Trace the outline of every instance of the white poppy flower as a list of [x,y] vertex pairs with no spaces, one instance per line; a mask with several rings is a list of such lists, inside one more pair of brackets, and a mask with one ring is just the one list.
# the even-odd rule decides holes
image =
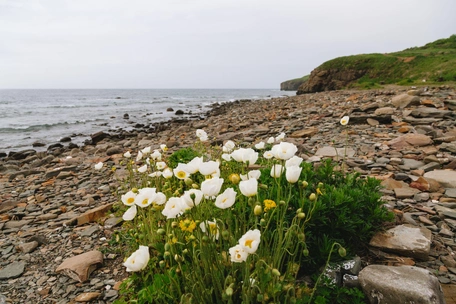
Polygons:
[[259,179],[261,175],[261,171],[259,170],[252,170],[248,172],[248,178],[254,178],[258,180]]
[[173,175],[173,171],[169,168],[167,168],[163,170],[162,175],[164,178],[168,179],[172,177]]
[[98,163],[94,165],[94,169],[97,170],[101,170],[104,164],[102,163],[104,162],[98,162]]
[[214,221],[205,221],[201,222],[199,226],[202,231],[202,232],[207,234],[211,237],[216,240],[220,239],[219,238],[220,233],[216,223],[215,218]]
[[202,175],[207,176],[212,175],[217,173],[219,169],[220,163],[215,161],[209,161],[207,162],[202,162],[199,167],[199,171]]
[[134,219],[137,213],[137,207],[136,205],[132,205],[123,215],[122,217],[124,221],[130,221]]
[[282,143],[273,146],[271,151],[275,158],[283,160],[287,160],[294,156],[297,151],[297,148],[295,144],[286,142],[280,142]]
[[258,152],[255,151],[251,148],[239,148],[231,153],[231,157],[235,160],[239,162],[247,163],[248,162],[250,166],[251,165],[255,164],[258,159]]
[[228,153],[232,151],[235,147],[235,143],[233,141],[229,140],[224,144],[224,145],[222,149],[224,153],[225,152]]
[[195,189],[192,189],[185,191],[183,195],[182,196],[183,201],[187,204],[187,206],[191,208],[195,206],[199,205],[203,197],[203,193],[201,190]]
[[341,118],[340,123],[342,125],[347,125],[349,121],[350,116],[349,118],[349,116],[345,116]]
[[276,164],[272,166],[270,173],[271,177],[275,178],[279,178],[283,172],[284,171],[283,166],[279,164]]
[[250,179],[246,181],[242,181],[239,183],[239,187],[241,192],[244,196],[251,197],[256,195],[258,191],[258,181],[254,178],[250,178]]
[[295,155],[295,156],[292,157],[285,162],[285,167],[298,166],[300,166],[303,160],[302,158]]
[[206,180],[201,183],[201,190],[206,197],[213,197],[218,195],[221,189],[224,179],[222,178],[216,177],[212,177],[214,178],[208,179]]
[[201,129],[197,129],[196,132],[196,136],[199,138],[203,137],[207,137],[207,133],[203,130]]
[[155,164],[155,165],[158,170],[162,170],[166,168],[167,166],[167,164],[165,162],[161,161],[160,161]]
[[255,253],[259,245],[261,237],[261,232],[257,229],[253,230],[250,230],[245,233],[241,238],[239,241],[239,245],[241,246],[243,250],[250,254]]
[[129,272],[136,272],[142,270],[146,267],[148,263],[150,258],[149,249],[147,246],[142,246],[140,245],[138,250],[132,253],[127,259],[123,265],[126,267],[126,271]]
[[240,263],[246,261],[248,257],[248,254],[239,244],[235,246],[230,248],[229,249],[229,253],[231,258],[230,258],[232,262]]
[[296,183],[298,180],[300,176],[302,169],[301,167],[297,166],[291,166],[286,168],[286,178],[289,183]]
[[283,132],[279,134],[275,139],[277,141],[282,141],[285,137],[285,133]]
[[137,169],[139,171],[137,172],[144,173],[147,171],[147,165],[146,164]]
[[150,156],[153,160],[160,161],[161,161],[162,157],[162,155],[159,150],[154,150],[154,151]]
[[220,157],[226,161],[231,161],[231,155],[226,153],[224,153],[221,155],[222,156]]
[[121,200],[123,203],[124,204],[128,206],[131,206],[135,204],[135,199],[137,195],[137,194],[132,191],[130,191],[125,194],[121,196]]
[[216,200],[215,201],[215,206],[216,206],[221,209],[225,209],[231,207],[235,202],[237,192],[232,188],[227,188],[224,192],[217,196]]
[[145,155],[146,155],[150,154],[151,150],[151,149],[150,145],[149,147],[147,147],[141,150],[141,152]]
[[275,141],[274,137],[270,137],[267,141],[268,144],[273,144]]
[[136,160],[137,162],[143,158],[143,153],[140,151],[138,151],[138,156],[137,154]]
[[255,143],[255,148],[259,150],[263,149],[265,148],[265,144],[264,142],[260,142],[256,144]]
[[131,154],[130,151],[128,151],[124,153],[123,156],[127,158],[131,158]]
[[184,180],[190,176],[190,174],[187,170],[188,166],[187,166],[184,164],[179,163],[177,167],[174,169],[173,170],[174,175],[179,179]]
[[181,214],[186,210],[184,209],[188,209],[186,204],[183,201],[181,197],[171,197],[166,203],[164,209],[162,210],[162,214],[168,218],[166,219],[170,219],[175,218],[180,214]]
[[265,151],[263,155],[264,158],[267,159],[272,159],[274,157],[274,153],[273,155],[272,151]]

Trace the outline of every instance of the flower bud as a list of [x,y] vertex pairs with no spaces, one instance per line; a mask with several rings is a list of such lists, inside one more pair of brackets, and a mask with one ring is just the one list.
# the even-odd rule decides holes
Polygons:
[[165,235],[166,233],[167,232],[163,229],[161,228],[156,231],[157,233],[157,234],[161,235]]
[[261,205],[256,205],[254,208],[254,213],[256,216],[260,216],[261,215],[263,211]]
[[174,220],[171,224],[172,228],[177,228],[179,226],[177,222],[175,221]]
[[233,173],[229,175],[228,179],[229,179],[231,183],[236,184],[238,184],[240,182],[240,178],[239,174],[237,174]]
[[188,249],[185,249],[182,251],[183,252],[181,253],[185,255],[189,253]]
[[199,185],[195,183],[193,183],[192,186],[193,189],[199,189]]
[[315,201],[317,198],[315,193],[311,193],[309,197],[310,202],[311,201]]
[[266,226],[266,220],[265,219],[261,219],[260,222],[260,226],[264,226],[262,227]]
[[221,234],[222,234],[222,238],[226,240],[229,238],[229,232],[227,230],[223,230]]
[[306,188],[308,186],[308,182],[307,181],[303,181],[301,184],[303,188]]
[[233,290],[231,287],[228,287],[225,291],[226,295],[230,297],[232,296],[234,291]]
[[340,246],[339,247],[338,252],[341,257],[345,257],[346,255],[346,249]]
[[280,276],[280,271],[278,269],[274,268],[272,271],[272,274],[278,277]]
[[309,251],[306,247],[305,250],[304,248],[302,252],[305,257],[309,256]]
[[193,180],[190,178],[185,178],[185,180],[184,181],[187,186],[191,186],[193,184]]
[[188,239],[190,241],[195,241],[196,239],[196,238],[193,234],[189,236]]
[[303,212],[301,212],[297,214],[297,217],[300,219],[304,219],[305,217],[305,213]]
[[299,233],[298,236],[299,241],[304,242],[305,240],[305,234],[303,233]]
[[322,188],[323,187],[323,183],[321,182],[319,182],[317,186],[317,188]]
[[139,190],[137,188],[133,188],[131,191],[134,193],[137,193],[135,194],[139,193]]
[[171,246],[169,243],[165,243],[164,248],[166,251],[169,251]]
[[164,267],[165,269],[166,264],[167,263],[163,260],[162,259],[159,263],[159,267],[163,269]]
[[169,251],[165,251],[164,253],[164,257],[167,258],[171,256],[171,253]]
[[268,189],[268,185],[264,184],[259,184],[258,186],[259,188],[267,190]]

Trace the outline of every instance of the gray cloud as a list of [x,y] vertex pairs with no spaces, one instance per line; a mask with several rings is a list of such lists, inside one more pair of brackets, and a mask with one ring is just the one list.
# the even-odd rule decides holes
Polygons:
[[325,61],[340,56],[362,53],[398,51],[411,46],[418,46],[437,39],[447,37],[456,32],[456,20],[453,15],[456,10],[456,2],[449,0],[426,1],[422,0],[387,0],[374,2],[362,0],[324,0],[320,1],[292,0],[277,1],[267,0],[175,0],[161,1],[81,0],[75,1],[65,0],[0,0],[0,88],[252,88],[277,88],[282,80],[303,76]]

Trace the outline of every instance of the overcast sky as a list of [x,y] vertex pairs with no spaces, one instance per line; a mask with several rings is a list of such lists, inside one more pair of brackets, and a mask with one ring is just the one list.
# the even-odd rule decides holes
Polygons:
[[386,0],[380,1],[356,0],[134,0],[0,0],[0,88],[279,88],[280,82],[308,74],[324,61],[341,56],[363,53],[392,52],[427,43],[456,33],[456,0]]

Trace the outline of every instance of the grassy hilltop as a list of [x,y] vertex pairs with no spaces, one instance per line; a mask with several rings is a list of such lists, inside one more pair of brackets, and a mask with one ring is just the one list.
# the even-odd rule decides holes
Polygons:
[[372,88],[386,84],[411,85],[448,82],[456,82],[456,34],[448,38],[437,40],[420,47],[413,47],[397,52],[381,54],[377,53],[371,54],[364,54],[340,57],[327,61],[312,71],[308,80],[303,82],[298,89],[298,94],[340,89],[349,87]]

